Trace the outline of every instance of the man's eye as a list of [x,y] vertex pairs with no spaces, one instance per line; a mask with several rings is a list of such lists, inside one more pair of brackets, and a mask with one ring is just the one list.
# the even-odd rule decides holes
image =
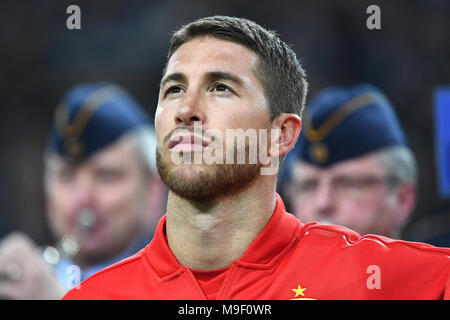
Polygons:
[[221,85],[217,85],[215,88],[216,91],[226,91],[230,90],[227,86],[223,85],[219,84]]
[[312,192],[316,190],[318,185],[317,181],[305,181],[298,184],[298,190],[301,192]]
[[176,94],[182,92],[182,88],[179,86],[171,86],[173,87],[169,87],[165,92],[165,96],[166,96],[170,94]]
[[233,92],[229,87],[223,84],[218,83],[213,86],[211,90],[213,91],[220,92]]

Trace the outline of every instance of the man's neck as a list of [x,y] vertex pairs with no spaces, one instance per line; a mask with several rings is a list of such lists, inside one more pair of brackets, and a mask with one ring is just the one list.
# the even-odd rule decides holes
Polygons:
[[228,267],[234,259],[240,258],[249,246],[269,221],[275,208],[276,201],[274,189],[267,184],[256,183],[243,191],[236,194],[226,196],[207,203],[193,203],[169,192],[166,227],[169,247],[179,262],[181,264],[196,270],[211,270]]

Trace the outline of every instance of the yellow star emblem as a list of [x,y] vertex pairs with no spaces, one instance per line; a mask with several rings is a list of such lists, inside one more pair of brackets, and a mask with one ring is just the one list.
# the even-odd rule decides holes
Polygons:
[[305,292],[306,288],[301,288],[301,287],[299,284],[298,286],[295,290],[295,288],[291,290],[295,293],[295,298],[299,296],[299,295],[304,296],[304,290]]

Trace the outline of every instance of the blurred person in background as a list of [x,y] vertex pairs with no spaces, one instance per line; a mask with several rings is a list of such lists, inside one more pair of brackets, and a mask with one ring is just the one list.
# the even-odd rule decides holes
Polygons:
[[153,128],[146,113],[130,95],[119,86],[109,83],[90,83],[77,86],[70,90],[56,109],[54,120],[44,157],[45,169],[44,184],[49,225],[58,241],[56,247],[39,248],[25,234],[13,233],[0,242],[0,296],[7,299],[60,299],[66,291],[94,273],[139,251],[151,240],[155,226],[164,211],[166,190],[157,173],[155,160],[156,138]]
[[352,87],[332,87],[324,89],[315,96],[305,114],[303,131],[293,152],[288,155],[287,164],[287,182],[285,190],[294,214],[303,222],[315,221],[346,226],[362,234],[378,234],[397,239],[415,206],[417,171],[415,158],[407,143],[405,135],[391,105],[382,91],[368,84],[360,84]]

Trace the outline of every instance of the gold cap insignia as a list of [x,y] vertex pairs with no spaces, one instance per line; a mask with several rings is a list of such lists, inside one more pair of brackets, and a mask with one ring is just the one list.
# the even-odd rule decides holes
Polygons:
[[69,123],[69,114],[66,106],[62,103],[58,106],[55,112],[55,125],[58,132],[64,142],[66,155],[74,160],[80,159],[84,156],[85,148],[83,143],[81,140],[81,136],[90,120],[98,108],[110,100],[111,100],[111,94],[119,90],[115,85],[99,88],[88,96],[75,115],[72,123]]
[[314,143],[310,145],[309,150],[310,158],[315,162],[320,164],[324,163],[328,160],[329,156],[329,150],[327,146],[325,144],[321,143]]
[[370,105],[380,99],[384,99],[384,97],[378,93],[368,92],[355,97],[348,101],[336,110],[329,116],[325,120],[317,129],[313,127],[311,116],[309,113],[305,113],[304,119],[305,137],[311,144],[308,151],[311,160],[319,164],[322,164],[328,161],[331,155],[329,149],[322,141],[339,125],[352,114],[356,111],[362,108]]

